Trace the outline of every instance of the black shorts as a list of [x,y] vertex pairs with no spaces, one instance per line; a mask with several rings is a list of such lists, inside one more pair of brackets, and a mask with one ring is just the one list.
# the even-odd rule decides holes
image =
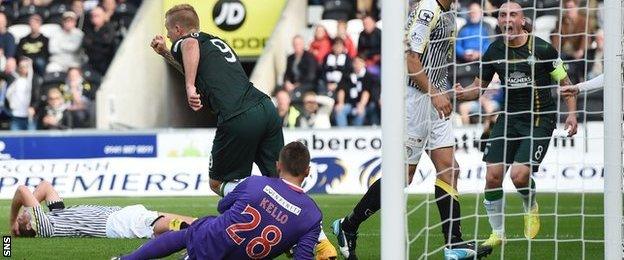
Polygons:
[[218,126],[211,153],[209,175],[211,179],[221,181],[228,181],[240,179],[250,176],[254,161],[264,176],[277,176],[276,164],[281,150],[284,144],[281,120],[273,104],[269,98],[266,98],[246,111],[224,122]]
[[483,160],[488,163],[499,163],[504,162],[508,164],[514,163],[521,163],[532,167],[535,172],[545,156],[549,146],[551,137],[556,125],[554,114],[542,115],[535,118],[533,124],[530,117],[522,116],[517,117],[501,114],[497,119],[491,130],[490,136],[486,144]]

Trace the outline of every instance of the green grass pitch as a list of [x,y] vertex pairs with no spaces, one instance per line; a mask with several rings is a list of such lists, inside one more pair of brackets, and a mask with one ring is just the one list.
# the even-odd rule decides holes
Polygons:
[[[602,194],[538,194],[542,224],[541,230],[536,240],[529,242],[523,239],[523,227],[521,199],[511,192],[507,197],[507,213],[514,215],[506,218],[507,236],[513,240],[505,245],[504,250],[496,249],[488,259],[527,259],[530,245],[531,259],[554,259],[556,254],[559,259],[603,259],[603,216],[594,216],[603,214],[603,205]],[[121,253],[128,253],[146,241],[139,239],[58,238],[51,239],[13,239],[12,246],[13,259],[108,259]],[[216,214],[217,197],[174,197],[172,198],[101,198],[67,199],[66,205],[82,204],[127,205],[140,203],[153,210],[197,216]],[[464,195],[460,197],[462,208],[462,229],[465,239],[476,239],[483,240],[489,235],[489,225],[481,202],[483,198],[475,195]],[[331,222],[349,212],[361,196],[333,195],[313,195],[314,199],[323,211],[324,217],[324,230],[335,245],[335,241],[330,229]],[[379,213],[361,226],[357,252],[360,259],[380,259],[380,246]],[[440,248],[442,243],[440,227],[436,226],[427,232],[421,232],[421,236],[410,245],[410,259],[424,258],[442,259]],[[426,206],[422,206],[409,215],[409,233],[411,239],[422,230],[426,222]],[[410,195],[408,202],[408,211],[419,205],[429,205],[429,225],[437,225],[440,219],[434,202],[423,204],[427,197],[423,195]],[[10,200],[0,200],[0,223],[5,223],[0,230],[3,235],[8,235],[8,217],[10,206]],[[475,217],[475,206],[481,216]],[[400,242],[398,236],[395,241]],[[560,241],[554,243],[555,238]]]

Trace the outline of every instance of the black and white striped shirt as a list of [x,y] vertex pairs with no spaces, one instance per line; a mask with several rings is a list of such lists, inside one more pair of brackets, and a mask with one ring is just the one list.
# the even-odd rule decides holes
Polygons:
[[121,210],[121,207],[113,206],[85,205],[78,205],[66,208],[58,209],[52,209],[46,213],[41,205],[32,208],[34,224],[38,237],[106,237],[106,226],[108,218],[111,213]]
[[[406,26],[408,50],[422,54],[421,59],[426,75],[433,86],[440,90],[445,90],[448,86],[448,67],[453,65],[454,47],[455,38],[457,29],[455,19],[455,12],[448,10],[444,10],[442,6],[435,0],[422,0],[412,8],[409,14]],[[416,83],[409,79],[409,86],[413,87],[417,87]]]

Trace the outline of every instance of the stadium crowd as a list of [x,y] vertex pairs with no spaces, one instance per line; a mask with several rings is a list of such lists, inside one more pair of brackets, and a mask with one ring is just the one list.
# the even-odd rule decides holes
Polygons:
[[[3,0],[0,4],[0,130],[55,129],[94,127],[95,117],[95,93],[142,0]],[[292,54],[285,58],[287,67],[280,84],[273,93],[284,127],[321,128],[370,125],[379,125],[382,105],[380,101],[381,35],[380,0],[308,0],[310,6],[322,7],[322,20],[313,22],[309,38],[304,32],[292,39]],[[536,18],[532,23],[535,35],[553,43],[566,63],[573,84],[590,79],[602,73],[602,49],[603,43],[601,7],[603,0],[520,0],[521,5],[528,8],[527,16]],[[456,0],[452,7],[457,13],[456,65],[452,68],[450,81],[467,85],[478,75],[481,56],[497,35],[495,11],[506,0],[488,0],[482,8],[481,1]],[[500,109],[505,101],[505,95],[496,86],[498,81],[494,80],[490,90],[477,101],[468,101],[456,105],[456,124],[469,124],[494,119],[491,115]],[[62,102],[53,100],[58,92]]]
[[[283,84],[276,89],[275,94],[279,115],[283,118],[284,127],[322,128],[369,125],[379,125],[381,108],[380,65],[381,40],[380,1],[374,0],[308,0],[310,5],[323,6],[322,19],[313,24],[313,34],[307,44],[304,36],[298,35],[293,38],[293,53],[287,57],[287,66],[283,78]],[[599,0],[566,0],[562,1],[546,0],[519,1],[527,10],[527,17],[531,18],[535,35],[553,43],[567,65],[572,82],[577,83],[594,77],[602,73],[602,14],[598,11],[603,1]],[[496,27],[496,9],[507,0],[488,0],[483,8],[480,1],[456,0],[452,7],[457,13],[457,35],[455,53],[455,65],[450,72],[449,89],[452,82],[468,85],[478,76],[481,56],[500,32]],[[497,85],[500,81],[494,80],[488,91],[477,101],[469,101],[456,104],[456,124],[476,123],[481,119],[487,124],[494,119],[494,115],[505,103],[505,94]],[[360,31],[355,39],[347,26],[356,26]]]
[[42,129],[60,129],[93,127],[95,120],[95,95],[102,78],[105,74],[142,0],[2,0],[0,6],[0,130],[9,128],[13,130]]

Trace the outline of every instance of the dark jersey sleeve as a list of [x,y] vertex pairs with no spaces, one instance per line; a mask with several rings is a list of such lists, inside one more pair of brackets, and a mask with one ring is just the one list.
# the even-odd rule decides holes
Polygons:
[[559,65],[558,61],[560,60],[558,51],[550,44],[540,39],[540,47],[538,51],[540,52],[538,58],[542,60],[552,60],[553,62],[548,63],[548,71],[551,72]]
[[481,80],[489,82],[491,81],[495,73],[495,70],[493,62],[496,60],[492,58],[493,49],[491,44],[490,46],[485,53],[482,58],[481,69]]

